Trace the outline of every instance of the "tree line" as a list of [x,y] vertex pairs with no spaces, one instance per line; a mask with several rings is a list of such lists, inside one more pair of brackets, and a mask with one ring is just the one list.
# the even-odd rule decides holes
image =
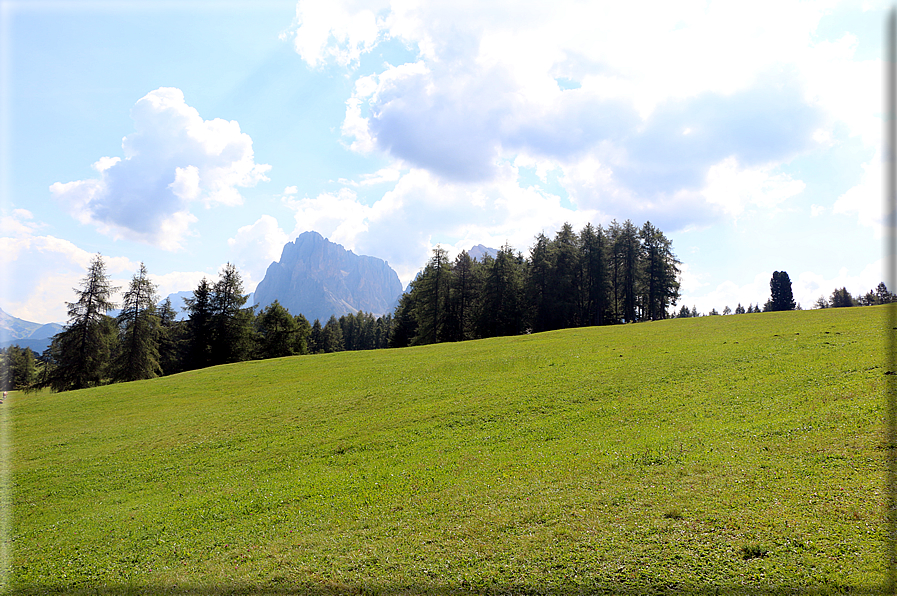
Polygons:
[[37,358],[30,349],[16,346],[0,351],[0,386],[3,390],[48,387],[57,392],[92,387],[110,383],[146,379],[204,367],[255,359],[387,347],[392,327],[392,315],[376,317],[369,313],[346,314],[340,317],[331,316],[323,325],[316,319],[312,324],[301,314],[293,316],[277,301],[256,313],[254,307],[247,307],[240,274],[232,263],[224,266],[216,283],[203,278],[185,304],[186,319],[180,320],[169,298],[160,304],[156,286],[150,280],[142,262],[122,297],[121,309],[115,318],[106,313],[117,306],[110,299],[119,288],[113,287],[107,275],[102,257],[98,254],[92,261],[77,293],[77,301],[67,304],[69,320],[63,331],[54,337],[49,348]]
[[505,245],[495,254],[476,261],[464,250],[451,262],[444,249],[437,247],[429,261],[402,297],[395,313],[395,329],[389,345],[396,347],[473,339],[576,327],[662,319],[671,317],[667,309],[679,299],[678,261],[673,252],[671,241],[648,221],[640,229],[628,220],[621,224],[614,221],[607,227],[587,225],[577,234],[568,222],[551,238],[539,233],[527,257]]

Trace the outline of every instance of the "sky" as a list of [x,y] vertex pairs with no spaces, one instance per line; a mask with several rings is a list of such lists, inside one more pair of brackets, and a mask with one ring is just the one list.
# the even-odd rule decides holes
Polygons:
[[357,253],[385,259],[407,285],[439,244],[452,255],[481,243],[497,249],[506,243],[526,255],[540,231],[551,237],[562,227],[649,221],[665,233],[681,263],[681,303],[705,312],[766,302],[773,271],[789,273],[795,298],[805,309],[840,286],[861,295],[883,281],[882,170],[884,2],[671,2],[381,1],[0,1],[0,309],[25,321],[63,323],[93,255],[101,254],[114,284],[125,288],[143,261],[161,296],[194,289],[203,277],[215,280],[225,263],[235,263],[250,293],[290,240],[311,229]]

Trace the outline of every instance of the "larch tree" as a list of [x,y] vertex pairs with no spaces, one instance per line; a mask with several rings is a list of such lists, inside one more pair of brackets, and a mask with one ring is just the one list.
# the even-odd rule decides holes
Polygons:
[[116,320],[120,332],[118,345],[115,351],[112,374],[114,381],[132,381],[153,378],[162,374],[160,363],[159,344],[161,333],[160,317],[156,314],[157,288],[148,278],[145,265],[141,262],[139,270],[133,277],[127,290],[124,294],[120,313]]
[[54,366],[46,381],[54,391],[75,390],[99,385],[107,381],[111,349],[117,336],[114,320],[105,313],[116,307],[110,298],[118,288],[113,287],[106,273],[105,263],[98,253],[92,260],[80,289],[76,289],[78,298],[75,302],[67,303],[69,320],[64,329],[53,338],[50,351]]

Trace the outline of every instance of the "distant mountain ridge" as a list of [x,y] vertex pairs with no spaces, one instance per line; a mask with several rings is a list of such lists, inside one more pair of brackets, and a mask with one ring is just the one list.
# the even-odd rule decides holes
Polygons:
[[397,274],[384,260],[369,256],[357,255],[341,246],[326,239],[318,233],[309,231],[302,234],[294,241],[285,244],[280,260],[269,266],[263,279],[256,288],[254,299],[259,311],[276,300],[294,315],[303,314],[311,323],[317,318],[323,325],[331,315],[337,316],[362,311],[378,316],[392,313],[402,292],[402,286]]
[[52,337],[61,331],[63,326],[57,323],[49,323],[45,324],[30,322],[12,316],[0,309],[0,348],[4,348],[15,344],[22,348],[29,347],[36,353],[42,353],[49,345]]

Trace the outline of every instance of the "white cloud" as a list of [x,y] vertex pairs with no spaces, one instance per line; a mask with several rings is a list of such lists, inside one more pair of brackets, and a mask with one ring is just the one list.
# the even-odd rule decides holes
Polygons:
[[[385,40],[401,40],[416,56],[406,64],[384,65],[357,78],[352,96],[347,100],[342,132],[353,150],[365,153],[376,151],[412,168],[425,169],[449,182],[491,182],[501,176],[501,163],[551,163],[560,170],[562,182],[576,205],[618,217],[641,216],[680,227],[706,224],[718,216],[736,217],[747,208],[771,209],[802,191],[804,183],[783,169],[795,155],[837,142],[843,128],[874,146],[880,136],[879,62],[854,59],[858,42],[850,33],[833,40],[819,38],[816,27],[837,2],[763,2],[751,4],[693,1],[645,5],[613,2],[496,4],[470,1],[447,3],[396,1],[380,3],[301,0],[295,32],[297,52],[314,68],[330,62],[355,68],[360,56]],[[562,90],[558,78],[578,84]],[[715,215],[707,214],[706,201],[716,206]]]
[[834,214],[856,215],[858,224],[871,228],[876,238],[881,237],[883,224],[882,213],[884,197],[884,192],[882,187],[883,173],[881,162],[881,155],[879,151],[873,160],[863,165],[863,174],[859,183],[840,196],[833,205],[832,210]]
[[403,175],[392,189],[371,205],[364,205],[353,190],[344,188],[335,194],[323,194],[317,197],[285,201],[294,210],[297,224],[293,235],[312,229],[353,251],[387,260],[397,272],[403,284],[407,284],[427,261],[433,248],[440,243],[452,256],[479,243],[496,248],[506,243],[526,254],[536,234],[542,231],[552,235],[564,222],[569,222],[578,230],[595,218],[596,212],[589,210],[574,211],[561,205],[559,197],[531,188],[522,188],[517,184],[515,168],[505,167],[495,181],[475,186],[445,181],[422,169],[414,169]]
[[771,167],[741,168],[735,158],[728,158],[708,169],[706,187],[702,191],[708,202],[721,208],[728,214],[737,217],[750,205],[768,209],[774,208],[784,201],[802,192],[806,185],[801,180],[794,180],[787,174],[770,174]]
[[[0,237],[0,265],[3,271],[3,279],[9,281],[0,288],[0,302],[8,313],[26,320],[43,323],[50,322],[64,322],[68,319],[66,303],[76,298],[73,288],[79,288],[94,254],[80,248],[70,241],[50,236],[35,236],[28,234],[20,234],[15,237]],[[103,255],[106,271],[115,286],[123,286],[139,265],[127,258]]]
[[234,238],[227,240],[233,255],[233,262],[241,273],[246,291],[251,293],[257,284],[263,279],[268,266],[272,263],[279,260],[284,246],[290,239],[273,217],[264,214],[255,223],[239,228]]
[[93,165],[100,178],[53,184],[50,189],[55,198],[80,222],[93,225],[102,233],[117,238],[128,238],[172,250],[179,249],[197,218],[190,210],[195,202],[207,207],[219,205],[237,205],[243,202],[237,187],[248,187],[265,180],[270,166],[254,162],[251,137],[241,132],[238,122],[219,119],[203,120],[197,111],[185,103],[183,93],[177,88],[160,88],[141,98],[130,111],[136,130],[122,140],[124,159],[103,156]]

